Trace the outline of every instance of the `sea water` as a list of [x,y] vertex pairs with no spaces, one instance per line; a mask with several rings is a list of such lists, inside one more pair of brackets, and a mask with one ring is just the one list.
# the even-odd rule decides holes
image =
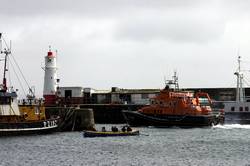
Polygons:
[[[59,132],[46,135],[19,136],[13,137],[4,137],[0,138],[0,166],[11,165],[23,166],[25,165],[32,166],[43,166],[48,165],[52,166],[87,165],[93,166],[98,165],[102,166],[119,165],[150,166],[154,165],[159,166],[197,165],[206,166],[222,165],[231,166],[250,165],[250,125],[234,125],[215,126],[211,128],[193,128],[189,129],[175,128],[155,128],[151,127],[143,128],[139,128],[141,136],[117,137],[95,138],[84,138],[82,132]],[[103,126],[109,129],[111,125],[97,125],[98,130]]]

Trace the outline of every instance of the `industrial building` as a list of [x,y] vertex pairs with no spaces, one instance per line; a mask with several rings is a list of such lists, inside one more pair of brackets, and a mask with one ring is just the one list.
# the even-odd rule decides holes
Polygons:
[[[58,93],[59,101],[63,103],[72,104],[126,104],[145,105],[150,103],[150,99],[156,96],[160,91],[160,89],[124,89],[116,87],[113,87],[109,90],[96,90],[92,88],[76,87],[58,87]],[[235,88],[189,88],[184,90],[196,92],[200,91],[208,93],[212,99],[212,100],[217,101],[234,101],[236,97],[236,92]],[[250,94],[250,88],[245,88],[245,95],[247,99]]]

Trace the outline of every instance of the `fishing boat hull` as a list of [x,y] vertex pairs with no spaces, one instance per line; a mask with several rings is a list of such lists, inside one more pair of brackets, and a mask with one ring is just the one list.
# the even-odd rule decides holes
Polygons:
[[250,124],[250,112],[249,110],[250,106],[250,102],[243,101],[241,102],[230,101],[228,102],[224,102],[225,121],[226,124]]
[[160,115],[152,116],[146,115],[136,111],[123,111],[123,114],[125,119],[130,126],[146,126],[165,127],[177,126],[184,127],[202,127],[216,125],[220,123],[223,123],[224,119],[224,116],[210,115],[190,116],[188,115],[182,116],[184,115]]
[[86,137],[105,137],[120,136],[134,136],[139,135],[139,131],[137,130],[133,130],[131,131],[124,131],[126,132],[119,131],[115,132],[109,131],[104,132],[98,131],[84,131],[83,136]]
[[250,124],[250,112],[225,112],[225,124]]
[[58,120],[60,119],[51,119],[47,120],[43,120],[34,122],[11,122],[5,123],[7,122],[1,122],[0,125],[0,136],[10,136],[19,135],[38,134],[44,134],[53,132],[57,130],[58,128]]

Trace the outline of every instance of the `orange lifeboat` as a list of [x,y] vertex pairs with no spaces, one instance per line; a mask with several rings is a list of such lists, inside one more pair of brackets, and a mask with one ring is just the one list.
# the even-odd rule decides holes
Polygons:
[[178,87],[177,77],[174,76],[175,80],[169,81],[165,88],[161,90],[159,95],[151,99],[151,104],[142,108],[135,112],[129,111],[123,111],[124,117],[128,124],[132,126],[162,126],[160,127],[169,126],[209,126],[214,125],[219,123],[223,123],[224,118],[222,114],[214,114],[211,107],[212,101],[207,93],[199,92],[195,94],[189,91],[182,91],[178,89],[174,88],[174,89],[170,88],[170,85],[173,84]]

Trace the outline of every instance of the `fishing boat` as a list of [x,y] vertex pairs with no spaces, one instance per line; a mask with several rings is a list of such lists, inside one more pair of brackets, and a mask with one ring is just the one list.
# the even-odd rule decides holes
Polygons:
[[116,132],[112,131],[84,131],[83,136],[86,137],[105,137],[120,136],[134,136],[139,135],[139,130],[134,130],[130,131],[114,131]]
[[250,100],[246,98],[244,91],[243,80],[244,82],[244,70],[241,69],[241,63],[242,61],[240,56],[238,56],[238,68],[234,75],[236,75],[237,79],[236,96],[236,100],[234,101],[225,101],[223,102],[224,106],[225,116],[225,123],[228,124],[250,124]]
[[51,132],[57,129],[58,125],[58,117],[52,118],[46,118],[45,113],[45,108],[42,99],[36,99],[31,87],[29,87],[30,96],[29,94],[26,98],[22,100],[18,100],[17,91],[12,88],[14,87],[8,87],[7,84],[6,72],[10,70],[7,67],[7,61],[12,54],[10,48],[6,43],[6,42],[2,36],[2,33],[0,33],[0,46],[2,46],[2,42],[3,40],[7,48],[0,48],[0,52],[4,57],[3,81],[0,87],[0,136],[13,135],[33,134],[38,133],[46,133]]
[[130,126],[144,126],[167,127],[173,126],[188,127],[200,127],[216,125],[224,122],[224,116],[222,112],[214,113],[211,107],[212,101],[207,93],[199,92],[195,94],[190,91],[183,91],[179,89],[178,78],[175,71],[175,73],[172,80],[166,80],[166,87],[155,97],[151,99],[151,104],[143,107],[137,111],[124,110],[123,113],[125,119]]

